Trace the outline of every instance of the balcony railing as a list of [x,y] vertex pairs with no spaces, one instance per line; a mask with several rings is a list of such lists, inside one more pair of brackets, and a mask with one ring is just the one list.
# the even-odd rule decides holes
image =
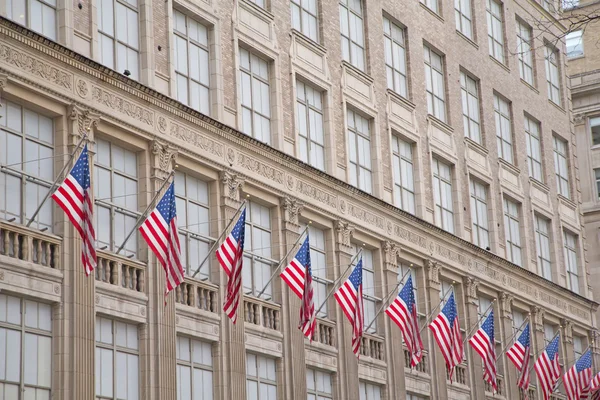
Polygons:
[[217,295],[218,292],[217,287],[207,282],[197,282],[186,279],[187,280],[176,288],[176,302],[182,304],[200,309],[206,311],[216,313],[218,308]]
[[244,302],[244,318],[245,322],[264,327],[265,328],[279,331],[281,330],[280,323],[280,306],[275,304],[266,302],[257,298],[245,297]]
[[335,324],[329,321],[317,318],[316,322],[315,331],[313,339],[314,342],[318,342],[328,346],[335,346]]
[[361,340],[360,350],[360,354],[367,357],[370,357],[377,360],[384,361],[384,350],[383,339],[370,335],[365,334]]
[[0,255],[2,255],[21,260],[30,262],[34,264],[51,268],[57,268],[60,264],[60,248],[62,240],[61,238],[50,234],[46,234],[36,229],[28,228],[22,225],[14,224],[4,221],[0,221]]
[[504,381],[503,376],[498,375],[497,378],[497,390],[495,393],[494,391],[491,385],[491,384],[486,381],[484,381],[484,387],[486,392],[488,392],[496,394],[500,396],[504,396]]
[[[414,370],[415,370],[422,373],[429,373],[429,363],[428,354],[425,352],[423,352],[421,360],[414,368]],[[411,357],[410,352],[406,349],[404,349],[405,365],[406,368],[411,368]]]
[[[528,389],[528,399],[535,399],[537,398],[536,393],[536,387],[532,386],[531,385]],[[519,400],[526,400],[526,396],[525,396],[523,391],[519,389]]]
[[138,292],[145,292],[145,266],[143,263],[134,261],[127,258],[115,255],[115,254],[97,251],[97,266],[95,274],[96,280]]
[[[467,365],[463,363],[456,366],[455,367],[453,376],[452,381],[459,384],[463,385],[467,385]],[[449,378],[449,373],[448,369],[446,369],[447,377],[448,380]]]

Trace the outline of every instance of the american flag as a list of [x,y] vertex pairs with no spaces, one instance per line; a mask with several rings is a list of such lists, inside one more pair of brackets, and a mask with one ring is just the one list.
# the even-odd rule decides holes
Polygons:
[[67,215],[69,219],[79,233],[83,241],[81,260],[87,277],[95,269],[97,262],[95,247],[95,233],[93,225],[93,210],[90,193],[91,188],[88,149],[86,144],[73,168],[58,189],[53,193],[52,197]]
[[300,311],[300,318],[299,327],[306,337],[312,338],[316,321],[314,302],[314,294],[312,286],[312,276],[309,238],[308,235],[294,258],[282,272],[280,276],[288,285],[292,291],[302,299],[302,303]]
[[227,315],[235,325],[237,318],[237,311],[241,293],[244,243],[245,241],[245,231],[246,209],[244,209],[230,234],[216,251],[216,256],[220,264],[229,278],[227,288],[223,309]]
[[363,298],[362,275],[362,256],[355,268],[347,280],[338,290],[334,295],[338,303],[352,325],[353,330],[352,341],[352,348],[355,355],[359,357],[360,346],[364,328],[364,315]]
[[530,333],[530,325],[528,322],[523,331],[513,345],[507,350],[506,354],[520,372],[517,384],[518,387],[523,390],[526,396],[530,381],[529,369],[531,348]]
[[455,366],[461,363],[464,355],[463,341],[458,318],[456,302],[455,303],[454,293],[452,293],[440,313],[432,322],[429,327],[433,334],[436,340],[444,358],[449,372],[449,378],[452,379]]
[[415,367],[420,362],[422,355],[423,345],[419,331],[417,309],[414,296],[412,277],[409,276],[401,291],[395,299],[385,311],[388,316],[398,325],[403,335],[404,341],[411,356],[411,367]]
[[590,383],[590,386],[591,400],[599,400],[600,398],[600,373],[599,373],[593,377]]
[[497,382],[496,359],[494,335],[494,314],[492,309],[482,325],[469,340],[470,344],[477,353],[482,357],[484,366],[484,380],[490,383],[494,390],[497,391]]
[[180,246],[178,234],[177,223],[176,202],[175,198],[174,183],[171,184],[155,208],[141,225],[139,230],[145,240],[156,256],[166,273],[166,287],[165,296],[184,281],[184,271],[181,261]]
[[563,379],[564,385],[568,400],[579,400],[582,398],[586,398],[590,390],[590,385],[592,378],[592,354],[590,350],[587,350],[568,371],[564,374]]
[[553,391],[561,373],[560,368],[558,350],[559,352],[559,341],[560,337],[558,334],[547,346],[544,351],[534,364],[534,368],[538,377],[539,385],[542,391],[543,397],[544,400],[548,400]]

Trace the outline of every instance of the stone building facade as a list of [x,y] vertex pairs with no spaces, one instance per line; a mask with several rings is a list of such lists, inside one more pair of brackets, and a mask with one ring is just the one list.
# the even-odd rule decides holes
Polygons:
[[[319,315],[315,340],[307,341],[296,327],[300,302],[277,277],[258,298],[273,270],[309,225],[317,303],[343,279],[356,251],[363,250],[366,325],[406,273],[413,273],[422,327],[453,285],[464,335],[472,332],[490,305],[495,311],[498,354],[507,346],[529,315],[536,355],[559,329],[561,333],[561,359],[566,367],[593,342],[597,303],[592,298],[580,209],[581,197],[564,48],[553,47],[531,29],[533,16],[554,17],[534,0],[471,2],[436,1],[218,0],[169,1],[153,0],[11,0],[0,5],[0,338],[0,398],[13,399],[371,399],[519,399],[516,371],[504,357],[498,357],[499,389],[495,394],[483,383],[481,359],[469,348],[452,381],[446,378],[444,360],[424,328],[425,360],[415,369],[409,369],[399,329],[381,313],[364,336],[358,360],[350,350],[351,328],[331,297]],[[82,138],[90,145],[99,267],[87,278],[80,265],[81,240],[62,212],[48,201],[29,228],[28,220]],[[141,238],[135,236],[116,254],[125,237],[174,168],[181,239],[188,277],[183,285],[165,299],[164,273]],[[213,256],[194,278],[190,277],[242,204],[249,209],[244,274],[245,297],[235,326],[221,312],[226,279]],[[534,378],[529,398],[541,398]]]

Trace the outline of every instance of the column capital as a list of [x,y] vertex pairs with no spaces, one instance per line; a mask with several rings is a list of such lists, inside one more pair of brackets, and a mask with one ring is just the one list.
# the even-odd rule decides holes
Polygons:
[[355,228],[354,226],[347,222],[342,220],[336,220],[335,222],[336,242],[338,249],[346,252],[350,254],[352,251],[351,238]]
[[440,277],[441,269],[442,268],[441,264],[434,260],[428,259],[426,260],[427,278],[429,286],[436,287],[439,291],[441,283]]
[[399,254],[400,256],[401,248],[397,243],[392,242],[388,240],[381,241],[381,247],[383,251],[384,261],[383,266],[384,264],[384,270],[389,270],[397,272],[397,261]]
[[154,176],[165,180],[171,172],[176,166],[176,162],[178,154],[178,150],[168,144],[164,144],[154,139],[151,143],[151,149],[153,156],[153,162]]
[[298,231],[299,225],[299,217],[304,207],[304,203],[298,199],[290,196],[285,196],[280,198],[280,204],[283,210],[283,219],[285,224],[285,228],[289,230]]
[[500,315],[502,318],[506,318],[512,320],[512,305],[514,297],[513,295],[506,292],[501,292],[499,297],[500,303]]
[[567,319],[561,319],[560,323],[562,324],[563,338],[564,342],[571,344],[573,343],[573,322]]
[[537,306],[531,306],[530,311],[531,309],[531,321],[533,324],[535,330],[541,332],[545,331],[544,330],[543,325],[544,315],[544,311],[541,307]]
[[71,103],[68,107],[68,114],[69,119],[77,123],[77,128],[71,132],[72,141],[76,144],[85,132],[88,136],[88,141],[93,142],[94,132],[98,125],[100,118],[99,114],[79,105],[75,103]]
[[232,171],[225,170],[220,172],[220,180],[223,185],[222,190],[222,196],[226,203],[228,203],[233,207],[238,207],[241,200],[240,195],[240,191],[243,187],[245,179]]
[[478,297],[477,292],[480,281],[473,278],[467,276],[463,278],[463,282],[465,286],[465,294],[467,302],[472,303],[470,304],[478,305]]

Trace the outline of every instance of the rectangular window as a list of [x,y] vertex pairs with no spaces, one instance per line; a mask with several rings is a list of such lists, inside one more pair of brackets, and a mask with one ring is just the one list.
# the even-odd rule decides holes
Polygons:
[[349,159],[349,183],[354,186],[368,193],[372,193],[372,176],[370,132],[370,121],[360,115],[352,110],[348,109],[347,112],[348,137]]
[[568,57],[570,58],[582,56],[584,54],[583,39],[583,30],[576,30],[578,31],[571,32],[566,35],[567,58]]
[[533,78],[533,69],[532,46],[531,44],[532,36],[531,28],[521,21],[517,19],[517,52],[519,63],[520,76],[524,81],[533,86],[534,83]]
[[582,356],[584,348],[583,347],[583,338],[579,336],[574,335],[573,338],[573,342],[574,360],[577,360]]
[[265,4],[265,0],[249,0],[252,2],[258,5],[259,7],[264,8],[265,8],[266,2]]
[[424,48],[425,68],[426,88],[428,113],[434,116],[442,121],[446,122],[445,95],[445,90],[443,66],[443,57],[425,45]]
[[206,115],[210,115],[210,98],[209,94],[210,86],[209,82],[210,78],[208,28],[195,20],[174,9],[174,42],[176,85],[176,99]]
[[[0,169],[0,218],[22,224],[27,223],[47,193],[54,180],[54,162],[52,158],[54,154],[54,125],[52,119],[22,107],[16,103],[0,100],[0,165],[7,167]],[[48,200],[41,209],[31,227],[52,231],[53,223],[53,201]]]
[[15,22],[28,28],[55,41],[57,37],[57,0],[6,0],[6,12],[7,17]]
[[561,5],[564,10],[570,9],[578,6],[579,4],[579,0],[561,0]]
[[542,166],[542,162],[540,134],[540,126],[538,122],[526,116],[524,120],[526,136],[526,142],[528,162],[529,176],[543,183]]
[[525,328],[523,324],[525,320],[525,315],[524,313],[513,308],[512,310],[513,322],[513,330],[515,333],[515,337],[518,338],[518,336],[522,333]]
[[301,81],[297,81],[297,119],[299,151],[300,159],[318,169],[324,170],[324,125],[322,93]]
[[7,295],[0,293],[0,398],[7,399],[51,399],[52,369],[52,311],[50,305]]
[[326,318],[328,315],[328,308],[327,303],[324,302],[330,287],[333,282],[328,279],[327,272],[326,239],[324,231],[311,225],[309,226],[311,266],[313,277],[313,288],[315,309],[323,305],[319,313],[318,317]]
[[556,10],[553,4],[554,2],[554,0],[542,0],[542,5],[544,9],[550,12],[555,12]]
[[454,220],[453,205],[452,182],[451,167],[435,158],[432,161],[435,208],[435,221],[436,225],[449,232],[454,234]]
[[487,195],[487,188],[482,184],[476,181],[472,180],[470,182],[470,200],[472,224],[472,235],[473,243],[483,248],[489,248],[489,227],[488,218]]
[[546,73],[548,88],[548,97],[551,101],[560,106],[561,104],[560,81],[558,61],[558,51],[554,49],[547,44],[545,47],[545,59]]
[[247,400],[277,400],[277,387],[276,364],[275,359],[249,353],[246,353],[246,372],[247,376],[246,380]]
[[554,337],[556,333],[556,327],[553,325],[548,323],[544,323],[543,325],[544,331],[544,345],[547,346]]
[[213,373],[212,346],[208,343],[185,337],[177,336],[176,348],[177,368],[177,400],[213,400]]
[[362,0],[340,0],[340,21],[341,37],[342,59],[348,62],[357,68],[362,71],[366,71],[365,60],[365,48],[363,10]]
[[427,400],[426,398],[419,395],[408,393],[406,395],[406,400]]
[[139,400],[139,353],[138,330],[136,325],[121,322],[101,317],[96,317],[95,334],[96,338],[95,371],[96,399],[127,400]]
[[419,1],[434,12],[434,13],[439,14],[439,5],[438,0],[421,0]]
[[461,71],[460,81],[461,83],[461,93],[463,116],[463,121],[464,135],[479,144],[481,144],[480,118],[479,107],[478,82],[470,76]]
[[330,373],[323,372],[315,369],[308,368],[306,369],[307,389],[307,400],[322,400],[333,399],[332,377]]
[[[210,247],[214,242],[210,235],[209,190],[208,183],[181,172],[175,172],[175,189],[179,237],[181,249],[181,255],[187,276],[193,274],[207,255]],[[201,279],[208,279],[210,275],[210,262],[206,262],[202,267],[197,276]]]
[[577,256],[577,236],[567,231],[563,231],[564,235],[564,253],[566,268],[568,285],[569,289],[575,293],[579,293],[579,274]]
[[539,273],[541,273],[543,277],[549,280],[552,280],[552,274],[550,250],[550,231],[549,229],[550,221],[535,214],[534,220],[535,226],[536,246],[538,267]]
[[[272,266],[277,262],[272,260],[271,233],[271,217],[269,208],[255,202],[247,202],[247,209],[245,235],[244,260],[243,274],[242,278],[245,292],[249,294],[256,295],[264,288],[269,279],[272,272]],[[269,299],[272,297],[272,285],[269,283],[261,297]]]
[[314,41],[319,43],[318,26],[318,11],[317,0],[291,0],[290,6],[291,12],[292,27]]
[[471,0],[455,0],[455,14],[456,30],[460,32],[468,38],[472,39],[472,19]]
[[498,157],[512,164],[513,159],[512,134],[511,111],[509,102],[494,93],[494,111],[497,141]]
[[129,78],[139,80],[139,31],[138,4],[137,0],[98,0],[96,4],[97,9],[98,33],[98,39],[100,63],[107,67],[115,70],[119,73],[125,73],[126,70],[130,72]]
[[555,172],[557,184],[557,189],[558,193],[570,199],[569,178],[568,160],[567,149],[567,142],[555,136],[553,138]]
[[594,118],[590,118],[589,120],[592,138],[592,144],[593,146],[598,145],[600,144],[600,117],[596,117]]
[[270,97],[269,66],[267,61],[243,48],[240,48],[241,103],[242,107],[242,131],[246,134],[255,138],[265,143],[270,144],[271,140],[270,126],[271,122],[270,117]]
[[[136,220],[140,214],[138,210],[138,184],[137,157],[135,153],[104,140],[97,139],[97,153],[95,159],[94,175],[96,232],[97,243],[100,250],[116,251],[121,245],[126,237],[135,227]],[[137,256],[137,231],[130,238],[121,253],[127,256]]]
[[594,169],[595,178],[597,194],[597,199],[600,200],[600,169]]
[[384,17],[384,41],[387,85],[388,89],[392,90],[401,96],[406,98],[408,97],[407,88],[407,69],[405,37],[405,32],[403,28],[392,22],[387,18]]
[[381,386],[369,383],[364,381],[360,381],[359,386],[359,400],[382,400],[382,390]]
[[502,4],[494,0],[487,0],[487,15],[488,37],[489,54],[500,62],[504,64],[505,60],[504,49],[503,26]]
[[[365,329],[375,318],[377,302],[382,300],[376,297],[375,282],[375,268],[373,250],[362,248],[363,286],[364,323]],[[375,333],[377,330],[377,324],[375,321],[367,332],[370,333]],[[354,254],[355,254],[359,251],[359,247],[353,244]],[[355,266],[358,262],[357,258],[352,265]]]
[[519,205],[505,198],[503,199],[504,211],[504,223],[506,242],[506,258],[510,261],[520,266],[522,265],[522,247],[520,237],[520,224]]
[[[404,264],[399,264],[399,273],[397,277],[399,283],[402,278],[402,282],[405,283],[409,275],[412,279],[413,283],[413,292],[415,300],[415,305],[418,300],[417,292],[418,288],[418,282],[416,274],[416,270],[408,265]],[[419,308],[417,304],[417,312]]]
[[412,214],[415,214],[415,200],[414,177],[413,154],[413,145],[401,139],[396,136],[392,136],[392,149],[394,176],[394,198],[396,206]]
[[438,307],[443,308],[444,304],[445,305],[447,300],[450,295],[451,291],[453,290],[452,283],[445,281],[441,281],[441,289],[439,294],[440,302],[440,306]]

